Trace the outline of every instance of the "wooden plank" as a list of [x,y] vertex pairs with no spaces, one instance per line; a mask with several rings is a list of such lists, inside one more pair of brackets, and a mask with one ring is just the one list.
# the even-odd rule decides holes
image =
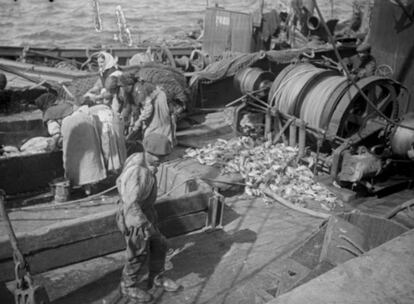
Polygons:
[[159,223],[159,227],[162,233],[167,237],[171,237],[180,235],[200,229],[204,227],[205,225],[207,214],[206,212],[199,212],[190,214],[179,217],[170,218],[164,221]]
[[191,192],[185,195],[179,197],[167,198],[162,199],[156,202],[155,207],[157,211],[158,215],[160,219],[165,219],[169,217],[175,217],[183,215],[194,212],[203,211],[207,210],[208,206],[208,199],[211,195],[211,191],[201,190],[196,190],[198,191]]
[[[50,247],[25,257],[30,265],[30,270],[32,274],[36,274],[67,265],[79,262],[121,250],[125,248],[124,240],[118,228],[112,223],[107,223],[111,226],[106,234],[97,235],[93,232],[90,233],[89,238],[78,240],[74,239],[71,243],[61,243],[56,247]],[[180,235],[203,228],[206,220],[207,212],[198,212],[178,217],[171,217],[166,220],[159,223],[160,230],[166,237],[170,237]],[[0,282],[7,281],[14,279],[14,264],[10,255],[9,258],[0,261]],[[99,223],[102,225],[110,218],[106,218],[106,220]],[[3,250],[3,244],[0,248]]]
[[[57,247],[62,245],[92,238],[112,233],[118,230],[115,220],[116,208],[112,210],[106,211],[56,223],[30,232],[19,234],[17,236],[21,250],[25,254],[30,254],[50,248]],[[208,197],[212,194],[203,190],[199,190],[177,198],[163,199],[154,204],[159,216],[159,222],[168,221],[172,217],[172,224],[178,216],[207,210]],[[7,259],[12,256],[12,251],[7,236],[4,235],[0,237],[0,260]]]
[[[93,214],[79,218],[68,220],[51,225],[43,227],[34,231],[18,234],[17,236],[20,248],[24,254],[29,254],[49,248],[57,247],[61,245],[112,233],[118,230],[115,224],[115,218],[116,208],[112,210],[101,212],[97,214]],[[0,260],[7,259],[12,256],[12,252],[7,235],[0,236]]]
[[[26,258],[30,266],[30,272],[33,274],[40,273],[48,270],[86,260],[95,257],[100,256],[121,250],[125,247],[120,231],[115,232],[69,244],[55,248],[52,248],[32,255],[26,256]],[[8,281],[14,279],[14,262],[10,259],[0,262],[0,281]]]
[[98,75],[98,73],[94,73],[85,71],[75,70],[64,70],[52,67],[43,66],[14,61],[0,58],[0,65],[2,65],[16,69],[23,72],[28,75],[34,75],[32,76],[41,75],[45,75],[63,78],[67,79],[71,79],[81,77],[88,77],[94,75]]

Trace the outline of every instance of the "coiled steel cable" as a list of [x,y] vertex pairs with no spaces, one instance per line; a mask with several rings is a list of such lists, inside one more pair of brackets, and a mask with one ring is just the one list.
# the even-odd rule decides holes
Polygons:
[[324,110],[327,106],[328,103],[334,92],[343,82],[347,82],[347,78],[343,76],[330,76],[320,81],[310,88],[305,97],[300,110],[300,118],[304,120],[308,124],[313,127],[319,128],[323,127],[322,117]]
[[295,107],[298,100],[299,95],[309,81],[318,74],[326,71],[309,64],[299,64],[292,70],[287,74],[285,80],[281,82],[279,86],[272,96],[272,106],[278,110],[284,113],[292,115],[294,114]]

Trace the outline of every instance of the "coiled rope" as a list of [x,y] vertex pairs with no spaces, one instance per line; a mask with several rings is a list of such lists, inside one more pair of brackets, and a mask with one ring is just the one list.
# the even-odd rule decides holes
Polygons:
[[276,90],[272,90],[273,94],[271,97],[270,102],[271,107],[276,109],[283,113],[294,115],[295,113],[295,108],[299,102],[299,98],[302,92],[310,81],[320,74],[326,71],[326,70],[318,68],[310,64],[299,64],[288,72],[285,77],[284,81],[277,80],[280,84]]
[[344,76],[332,76],[324,79],[314,85],[310,89],[307,93],[302,104],[300,111],[300,118],[304,120],[308,124],[312,127],[323,128],[323,116],[324,110],[330,110],[325,108],[329,106],[328,104],[333,94],[342,83],[347,82],[347,78]]

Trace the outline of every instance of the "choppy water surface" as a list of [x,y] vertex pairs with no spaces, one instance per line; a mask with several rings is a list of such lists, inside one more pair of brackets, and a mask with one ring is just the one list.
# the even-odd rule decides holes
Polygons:
[[[253,11],[257,6],[257,0],[221,0],[217,1],[199,0],[99,0],[103,27],[103,31],[98,33],[95,30],[91,0],[55,0],[51,2],[47,0],[0,0],[0,45],[8,45],[17,46],[24,45],[54,47],[85,47],[97,45],[117,46],[121,45],[113,39],[118,30],[116,22],[115,9],[117,5],[121,5],[125,14],[135,44],[149,39],[156,40],[163,38],[170,38],[178,33],[187,32],[197,28],[197,20],[203,18],[206,5],[211,6],[216,2],[227,9],[238,11],[249,12]],[[327,17],[339,17],[343,19],[350,15],[352,0],[320,0],[318,2],[322,10]],[[288,0],[265,0],[265,10],[273,8],[281,9]]]

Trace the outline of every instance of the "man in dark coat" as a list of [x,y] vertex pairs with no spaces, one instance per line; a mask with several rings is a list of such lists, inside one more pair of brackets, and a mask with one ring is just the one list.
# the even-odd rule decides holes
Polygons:
[[358,79],[374,75],[376,70],[376,62],[375,58],[371,54],[371,45],[364,43],[360,45],[356,48],[357,54],[349,58],[344,58],[344,62],[350,70],[351,74],[355,76],[356,79]]

